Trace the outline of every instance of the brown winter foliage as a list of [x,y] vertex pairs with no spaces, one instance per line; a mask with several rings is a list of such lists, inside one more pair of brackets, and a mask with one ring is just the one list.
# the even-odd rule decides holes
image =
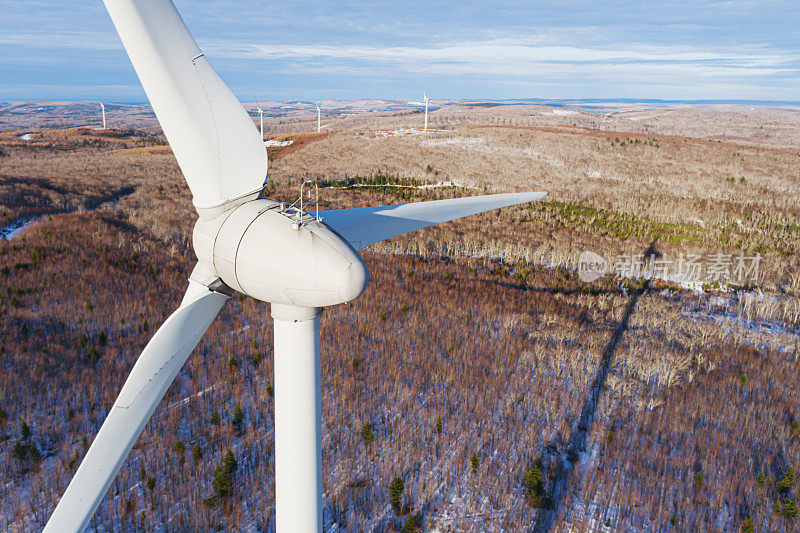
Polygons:
[[[490,191],[551,190],[546,202],[481,215],[382,243],[364,252],[372,279],[366,293],[355,302],[327,309],[322,317],[323,459],[326,516],[342,530],[400,531],[410,512],[427,531],[576,530],[737,530],[747,518],[760,530],[794,530],[790,507],[800,494],[787,480],[788,467],[800,467],[799,354],[800,302],[797,149],[756,142],[593,131],[544,114],[548,109],[528,105],[511,124],[487,127],[483,111],[450,110],[430,136],[379,134],[408,127],[401,117],[372,129],[365,124],[390,118],[368,116],[348,130],[297,136],[293,150],[272,151],[270,197],[293,201],[301,179],[312,177],[338,188],[320,190],[326,209],[421,200],[477,193],[472,189],[398,187],[391,183],[453,181]],[[78,131],[48,133],[49,143],[6,136],[0,144],[0,225],[33,214],[46,213],[13,239],[0,245],[0,530],[38,530],[52,511],[146,341],[179,301],[193,262],[191,197],[170,152],[161,153],[159,136],[130,130],[76,147]],[[267,304],[235,296],[228,302],[157,409],[92,522],[94,529],[151,530],[269,529],[273,522],[272,329]],[[698,250],[757,251],[766,258],[764,276],[756,290],[695,294],[658,280],[649,284],[607,277],[586,285],[572,271],[579,250],[644,252],[651,244],[658,253]],[[213,476],[230,448],[237,462],[232,495],[214,498]],[[526,473],[537,464],[543,476],[542,495],[526,489]],[[405,481],[397,516],[390,502],[389,485],[396,476]],[[359,187],[343,187],[342,180],[359,175]],[[391,177],[390,184],[375,185],[375,175]],[[374,440],[364,439],[364,425],[370,423]]]

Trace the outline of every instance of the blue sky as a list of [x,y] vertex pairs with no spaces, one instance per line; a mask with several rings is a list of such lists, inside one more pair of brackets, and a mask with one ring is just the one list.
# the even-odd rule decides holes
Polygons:
[[[174,0],[178,8],[211,63],[242,100],[417,98],[424,88],[432,98],[626,98],[800,100],[800,1],[605,1],[567,0],[559,2],[516,1],[400,2],[197,0]],[[0,0],[0,100],[67,100],[103,98],[108,101],[129,102],[144,101],[144,95],[101,1]]]

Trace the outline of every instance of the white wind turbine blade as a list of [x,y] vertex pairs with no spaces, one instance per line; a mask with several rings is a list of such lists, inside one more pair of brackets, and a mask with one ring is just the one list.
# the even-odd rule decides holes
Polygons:
[[546,196],[547,192],[527,192],[489,195],[384,206],[321,211],[319,213],[325,224],[334,230],[358,250],[380,241],[406,233],[430,226],[495,209],[540,200]]
[[267,174],[267,154],[264,145],[242,105],[214,71],[192,37],[171,0],[103,0],[192,192],[195,206],[199,208],[212,207],[258,190],[265,183]]
[[102,426],[45,528],[45,533],[83,532],[144,427],[176,375],[220,310],[228,296],[211,291],[199,283],[191,281],[180,306],[156,332],[138,359]]

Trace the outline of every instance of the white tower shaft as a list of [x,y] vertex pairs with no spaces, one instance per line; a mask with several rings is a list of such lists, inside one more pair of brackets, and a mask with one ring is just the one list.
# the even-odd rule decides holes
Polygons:
[[105,131],[106,127],[106,119],[105,108],[104,103],[100,102],[102,118],[102,127]]
[[310,308],[288,305],[272,304],[271,313],[274,320],[275,457],[276,495],[276,529],[278,533],[322,533],[321,397],[320,376],[320,335],[319,318],[322,308]]
[[263,114],[263,110],[259,109],[260,119],[260,132],[262,140],[263,140],[264,134],[264,127]]
[[424,95],[425,111],[424,132],[427,133],[428,125],[428,101],[429,101],[425,93]]
[[321,111],[319,107],[317,105],[317,132],[320,133],[321,131]]

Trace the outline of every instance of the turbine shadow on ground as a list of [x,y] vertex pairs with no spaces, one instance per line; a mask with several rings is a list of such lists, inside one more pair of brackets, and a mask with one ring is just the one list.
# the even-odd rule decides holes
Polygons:
[[[586,439],[590,431],[601,393],[604,388],[607,375],[613,361],[613,357],[620,340],[628,328],[629,320],[632,315],[640,295],[648,288],[650,280],[646,279],[641,289],[633,292],[621,319],[603,352],[603,356],[596,375],[593,381],[581,412],[578,424],[572,434],[563,454],[559,454],[553,459],[558,461],[555,475],[547,493],[546,500],[547,504],[539,510],[529,531],[534,532],[547,532],[553,529],[562,503],[565,497],[568,484],[572,473],[580,457],[580,451],[585,448]],[[657,254],[654,240],[644,253],[645,258]]]

